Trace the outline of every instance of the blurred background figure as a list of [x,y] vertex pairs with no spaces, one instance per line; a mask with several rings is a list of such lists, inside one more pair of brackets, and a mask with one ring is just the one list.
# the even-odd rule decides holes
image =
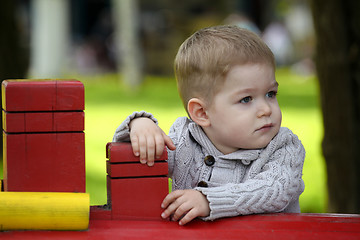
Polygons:
[[224,24],[229,25],[235,25],[239,27],[247,29],[257,34],[257,35],[261,35],[261,32],[257,25],[245,15],[240,13],[232,13],[224,20]]
[[285,65],[291,63],[292,58],[294,53],[292,42],[290,38],[289,33],[286,28],[282,23],[278,22],[271,22],[266,28],[262,36],[264,40],[270,48],[274,54],[276,61],[277,65]]

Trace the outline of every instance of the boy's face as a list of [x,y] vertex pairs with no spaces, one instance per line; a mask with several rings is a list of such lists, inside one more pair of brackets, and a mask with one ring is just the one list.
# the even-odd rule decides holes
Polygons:
[[206,111],[210,124],[203,128],[206,133],[213,143],[222,153],[227,154],[235,151],[239,149],[253,149],[262,148],[266,146],[278,132],[281,124],[282,117],[276,96],[278,89],[278,84],[275,79],[274,69],[270,66],[265,64],[247,64],[243,65],[237,65],[231,68],[220,91],[214,96],[212,104]]

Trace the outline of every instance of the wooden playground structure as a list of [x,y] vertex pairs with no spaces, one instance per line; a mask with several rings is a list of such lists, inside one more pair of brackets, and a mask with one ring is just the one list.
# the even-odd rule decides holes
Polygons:
[[161,219],[160,215],[162,211],[160,204],[169,191],[167,157],[166,151],[153,167],[141,164],[133,154],[129,143],[106,143],[106,158],[108,203],[102,206],[90,206],[90,196],[85,191],[85,145],[84,122],[84,85],[78,80],[5,80],[2,85],[3,145],[4,156],[3,161],[3,178],[1,182],[0,203],[0,239],[184,239],[333,239],[360,239],[360,215],[340,214],[266,214],[234,217],[208,222],[197,219],[184,226],[180,226],[175,222]]

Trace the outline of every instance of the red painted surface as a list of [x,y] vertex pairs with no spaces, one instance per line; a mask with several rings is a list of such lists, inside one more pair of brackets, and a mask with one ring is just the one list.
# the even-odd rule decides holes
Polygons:
[[[130,143],[126,142],[111,142],[106,145],[106,157],[111,160],[110,161],[111,163],[130,162],[139,162],[139,157],[136,157],[133,153],[132,148]],[[157,160],[157,161],[166,160],[167,160],[167,152],[165,147],[163,153]]]
[[145,164],[136,163],[120,164],[112,164],[109,162],[107,162],[107,171],[108,175],[112,178],[121,177],[134,177],[155,176],[167,176],[168,172],[168,166],[167,162],[161,161],[163,162],[155,162],[155,164],[154,165],[150,167]]
[[3,109],[9,112],[38,111],[57,111],[80,110],[84,110],[84,86],[80,81],[74,80],[30,80],[4,80],[2,86]]
[[34,112],[3,112],[3,128],[5,132],[12,133],[39,132],[80,132],[84,130],[84,112]]
[[213,222],[206,222],[199,220],[195,220],[184,226],[180,226],[175,222],[170,222],[165,220],[151,221],[108,220],[90,219],[89,231],[22,231],[0,232],[0,239],[73,239],[94,239],[98,240],[107,239],[155,239],[159,240],[166,239],[195,239],[199,240],[220,239],[253,239],[251,240],[264,239],[284,240],[293,239],[314,239],[318,240],[353,239],[360,239],[360,215],[309,214],[271,214],[267,215],[259,215],[243,216],[217,220]]
[[104,206],[91,206],[90,209],[90,219],[99,220],[111,220],[112,218],[111,214],[111,210],[110,206],[106,205],[102,205]]
[[85,192],[85,159],[84,124],[84,86],[80,81],[72,80],[6,80],[2,82],[4,145],[4,191],[61,192]]
[[5,146],[4,149],[4,191],[23,191],[46,192],[85,192],[85,148],[84,133],[73,133],[29,134],[10,134],[4,133]]
[[163,160],[167,160],[167,153],[165,148],[161,158],[151,167],[140,163],[139,157],[134,156],[130,143],[108,143],[106,147],[108,160],[107,165],[107,171],[108,175],[107,180],[108,204],[111,208],[111,219],[138,219],[142,220],[147,219],[161,219],[160,215],[162,211],[160,204],[168,193],[168,179],[166,176],[168,172],[168,164]]
[[111,204],[112,219],[138,219],[142,220],[149,219],[161,219],[160,215],[162,211],[160,206],[163,200],[168,193],[168,177],[157,177],[135,178],[112,179],[108,177],[108,191]]

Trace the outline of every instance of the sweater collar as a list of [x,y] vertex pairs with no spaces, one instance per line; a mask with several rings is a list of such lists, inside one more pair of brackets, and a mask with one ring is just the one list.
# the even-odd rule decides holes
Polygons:
[[204,149],[206,153],[215,157],[226,160],[240,160],[245,164],[247,165],[258,158],[262,150],[260,149],[249,150],[247,149],[240,149],[234,152],[225,155],[218,150],[213,144],[200,126],[193,122],[190,122],[189,127],[189,129],[190,133],[197,143]]

